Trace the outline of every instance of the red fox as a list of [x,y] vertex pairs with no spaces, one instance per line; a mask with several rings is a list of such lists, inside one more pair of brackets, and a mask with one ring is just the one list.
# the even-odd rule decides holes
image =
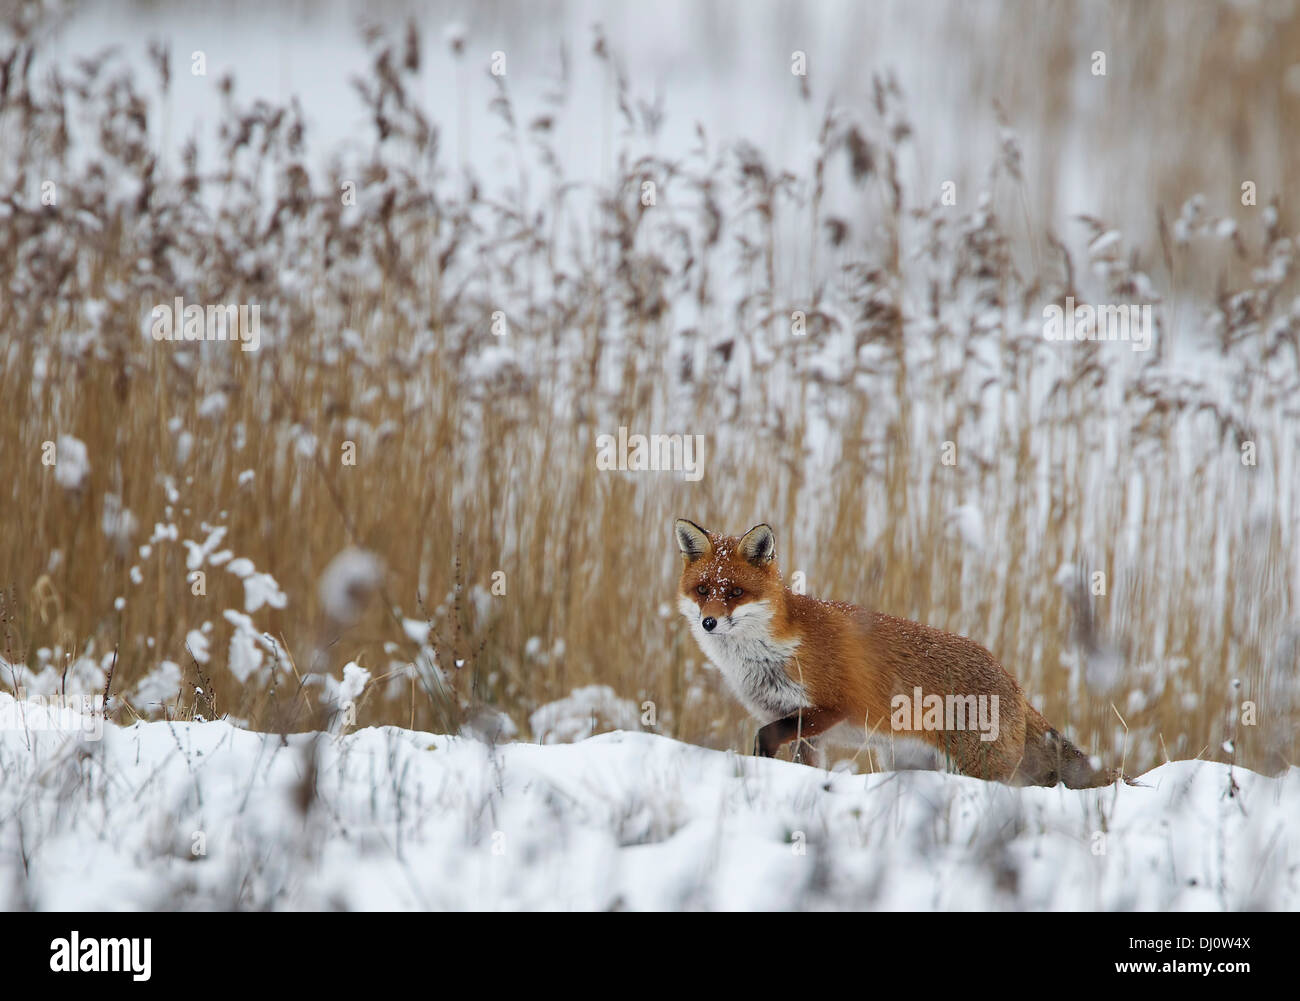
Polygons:
[[919,738],[944,755],[963,774],[1012,784],[1096,788],[1121,779],[1119,769],[1100,770],[1030,705],[1022,689],[985,648],[965,637],[851,605],[797,594],[784,586],[775,559],[775,537],[769,525],[759,524],[739,538],[710,533],[689,520],[678,519],[674,528],[683,563],[678,603],[704,653],[718,667],[739,699],[760,723],[754,752],[770,758],[787,742],[814,737],[845,721],[864,728]]

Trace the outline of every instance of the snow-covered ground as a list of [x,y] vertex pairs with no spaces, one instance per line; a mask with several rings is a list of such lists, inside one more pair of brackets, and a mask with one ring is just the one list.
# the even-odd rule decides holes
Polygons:
[[704,749],[648,733],[617,731],[572,744],[486,744],[467,738],[372,727],[343,736],[254,734],[223,722],[108,724],[96,740],[89,722],[0,694],[0,906],[51,909],[289,908],[682,909],[880,908],[885,909],[1293,909],[1300,905],[1300,768],[1273,779],[1208,762],[1172,762],[1143,776],[1144,786],[1085,792],[1014,788],[927,771],[853,775]]

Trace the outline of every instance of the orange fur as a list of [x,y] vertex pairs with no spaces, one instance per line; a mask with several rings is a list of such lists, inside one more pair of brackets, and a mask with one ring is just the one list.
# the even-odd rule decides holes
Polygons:
[[683,558],[678,607],[689,617],[701,648],[722,669],[738,694],[763,724],[756,743],[759,753],[773,755],[781,745],[798,737],[812,737],[845,720],[885,736],[898,731],[892,725],[899,696],[914,705],[917,687],[923,697],[956,698],[973,707],[972,695],[996,707],[996,740],[981,740],[994,732],[969,726],[921,727],[916,720],[906,734],[935,746],[963,774],[1016,784],[1055,785],[1060,780],[1073,789],[1107,785],[1120,777],[1117,770],[1095,770],[1084,753],[1065,739],[1028,702],[1022,689],[985,648],[962,636],[848,604],[799,595],[784,586],[774,556],[774,537],[764,524],[739,537],[719,536],[681,519],[675,528]]

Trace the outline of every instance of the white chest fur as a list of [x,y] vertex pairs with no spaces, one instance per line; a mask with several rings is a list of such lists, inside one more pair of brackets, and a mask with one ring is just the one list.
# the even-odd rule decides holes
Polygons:
[[708,658],[722,673],[732,691],[753,716],[763,722],[770,722],[811,704],[802,685],[791,679],[784,668],[800,645],[797,640],[777,641],[770,633],[771,610],[766,602],[750,602],[737,607],[731,616],[719,621],[718,628],[712,632],[705,631],[702,625],[698,605],[682,596],[678,602],[682,614],[690,620],[693,635]]

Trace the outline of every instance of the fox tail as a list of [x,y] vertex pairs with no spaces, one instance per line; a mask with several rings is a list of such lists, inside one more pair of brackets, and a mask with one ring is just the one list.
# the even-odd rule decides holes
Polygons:
[[1136,784],[1130,779],[1125,777],[1119,768],[1096,768],[1086,754],[1063,736],[1039,713],[1032,706],[1026,705],[1027,714],[1024,753],[1016,777],[1021,785],[1054,786],[1061,782],[1069,789],[1084,789],[1105,787],[1122,779],[1129,784]]

